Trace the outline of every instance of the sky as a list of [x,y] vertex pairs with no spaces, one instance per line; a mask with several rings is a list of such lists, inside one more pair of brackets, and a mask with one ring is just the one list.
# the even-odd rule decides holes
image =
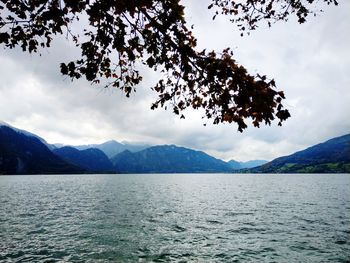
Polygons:
[[150,107],[156,96],[149,88],[158,80],[158,74],[143,68],[144,81],[137,87],[137,91],[128,98],[119,90],[105,89],[82,80],[72,82],[59,73],[59,63],[71,60],[79,55],[73,44],[63,38],[55,40],[51,48],[41,50],[41,55],[24,53],[18,49],[11,50],[0,47],[0,119],[18,128],[24,129],[40,136],[50,143],[60,143],[73,145],[101,143],[110,139],[155,145],[162,144],[173,144],[207,152],[215,157],[227,160],[234,159],[240,161],[259,159],[269,160],[301,150],[334,137],[350,133],[350,15],[350,1],[343,0],[338,7],[325,7],[324,12],[315,17],[310,17],[307,23],[300,25],[293,19],[287,22],[280,22],[269,28],[262,26],[248,36],[241,37],[237,29],[224,16],[212,21],[212,14],[202,0],[184,1],[186,17],[189,25],[194,24],[194,33],[198,40],[198,48],[218,51],[231,46],[238,62],[246,67],[251,74],[259,73],[275,79],[278,90],[283,90],[287,98],[284,104],[292,115],[280,128],[275,121],[269,126],[256,128],[251,125],[242,133],[237,131],[237,126],[233,124],[212,125],[210,120],[201,119],[203,112],[193,111],[186,112],[186,120],[180,119],[170,111],[160,109],[152,111]]

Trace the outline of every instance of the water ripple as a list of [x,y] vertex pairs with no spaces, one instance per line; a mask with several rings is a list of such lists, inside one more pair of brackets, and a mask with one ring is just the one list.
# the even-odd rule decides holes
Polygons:
[[350,262],[350,175],[197,175],[85,175],[39,176],[0,176],[0,262],[6,262]]

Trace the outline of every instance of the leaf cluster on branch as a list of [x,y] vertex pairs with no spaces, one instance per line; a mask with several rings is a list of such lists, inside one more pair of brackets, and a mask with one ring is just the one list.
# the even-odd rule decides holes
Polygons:
[[[171,106],[174,113],[184,118],[182,113],[186,108],[203,109],[207,118],[212,119],[214,124],[223,123],[237,123],[239,131],[243,131],[247,126],[246,122],[249,118],[257,128],[261,123],[270,124],[273,119],[278,119],[279,125],[291,115],[282,105],[284,93],[276,90],[275,81],[260,75],[253,76],[242,66],[235,61],[232,51],[228,48],[220,52],[201,50],[197,50],[197,41],[191,30],[187,25],[184,14],[184,7],[179,0],[65,0],[0,0],[0,43],[9,48],[21,47],[23,51],[36,52],[42,48],[49,47],[55,35],[64,35],[75,43],[81,50],[81,59],[60,64],[61,73],[75,80],[83,77],[93,83],[99,83],[103,78],[108,80],[107,87],[115,87],[121,89],[129,96],[143,79],[137,65],[141,63],[162,73],[162,77],[152,89],[159,95],[151,108]],[[308,14],[313,13],[310,7],[315,1],[281,0],[251,0],[243,1],[221,0],[212,0],[209,9],[216,8],[214,17],[220,14],[229,15],[231,20],[243,31],[256,29],[261,19],[271,25],[272,21],[286,20],[290,14],[296,14],[300,23],[304,22]],[[79,22],[83,18],[89,19],[82,36],[71,32],[72,25]],[[322,0],[328,4],[339,4],[334,0]]]

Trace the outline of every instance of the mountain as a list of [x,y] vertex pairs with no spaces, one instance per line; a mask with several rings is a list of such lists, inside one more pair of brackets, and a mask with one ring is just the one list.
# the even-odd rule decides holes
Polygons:
[[231,160],[227,162],[228,164],[233,170],[237,170],[242,169],[241,162],[235,161],[236,160]]
[[156,146],[150,147],[141,151],[132,153],[133,152],[127,150],[114,156],[111,160],[117,172],[124,173],[204,173],[227,172],[231,172],[232,170],[230,166],[225,162],[215,158],[203,152],[173,145],[164,145],[160,146]]
[[110,158],[126,150],[133,152],[135,152],[143,150],[151,146],[147,145],[137,144],[132,144],[124,142],[125,143],[120,143],[114,140],[111,140],[101,144],[80,145],[78,146],[71,146],[79,150],[84,150],[90,148],[94,148],[98,149],[102,151]]
[[243,169],[248,168],[252,168],[260,166],[265,164],[269,162],[265,160],[250,160],[252,161],[242,162],[241,161],[241,165]]
[[100,173],[107,172],[111,172],[114,170],[113,166],[111,162],[105,154],[100,150],[95,148],[91,148],[84,150],[78,150],[72,147],[66,146],[65,147],[54,149],[53,152],[67,162],[72,164],[83,168],[90,172],[96,172]]
[[0,174],[44,174],[83,173],[84,170],[66,162],[52,153],[50,149],[43,143],[41,139],[37,136],[25,131],[13,128],[2,123],[0,126]]
[[240,162],[233,160],[231,160],[227,162],[230,166],[232,169],[237,170],[249,168],[252,168],[260,166],[267,163],[269,161],[263,160],[253,160],[245,162]]
[[44,144],[51,150],[57,147],[54,147],[56,146],[50,144],[46,142],[46,140],[37,135],[32,133],[25,130],[19,129],[15,127],[14,127],[7,123],[3,121],[0,121],[0,127],[7,127],[15,131],[24,135],[34,137],[38,139]]
[[348,134],[343,136],[337,137],[295,153],[291,155],[278,158],[270,162],[259,167],[248,170],[249,172],[272,173],[350,173],[350,134]]

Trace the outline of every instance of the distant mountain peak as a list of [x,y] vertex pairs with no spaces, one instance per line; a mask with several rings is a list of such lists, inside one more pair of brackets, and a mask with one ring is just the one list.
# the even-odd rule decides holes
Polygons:
[[119,144],[117,145],[122,144],[124,144],[117,141],[112,139],[113,140],[109,140],[105,142],[102,143],[100,143],[105,145],[110,144]]
[[109,140],[105,142],[100,144],[94,144],[86,145],[72,146],[75,148],[79,150],[84,150],[90,148],[96,148],[104,152],[108,157],[109,158],[111,158],[125,150],[129,150],[131,152],[137,152],[149,147],[149,145],[126,144],[121,143],[115,140]]

